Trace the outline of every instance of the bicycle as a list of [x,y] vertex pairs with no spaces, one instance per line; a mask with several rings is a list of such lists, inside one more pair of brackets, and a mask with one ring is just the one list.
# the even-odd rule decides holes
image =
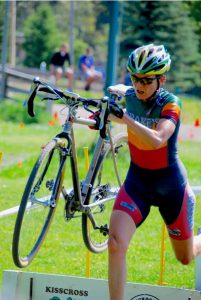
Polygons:
[[[109,97],[104,97],[100,99],[92,99],[84,98],[77,94],[68,91],[64,92],[53,87],[42,81],[38,78],[34,78],[27,103],[28,111],[29,115],[34,117],[34,99],[37,94],[46,93],[42,99],[51,101],[62,100],[65,105],[68,109],[63,126],[63,130],[42,148],[39,156],[31,172],[24,191],[19,208],[13,233],[12,254],[15,265],[20,268],[28,266],[33,260],[40,248],[50,227],[59,199],[64,199],[64,217],[67,222],[76,217],[81,217],[82,221],[82,233],[84,242],[87,248],[94,253],[98,253],[106,250],[109,231],[109,219],[116,196],[128,169],[130,161],[130,155],[128,150],[127,133],[121,133],[112,137],[111,123],[108,119],[109,111],[108,109],[111,99],[117,101],[122,96],[122,92],[116,91]],[[97,128],[98,136],[88,171],[85,179],[80,182],[77,161],[74,130],[73,125],[76,123]],[[73,188],[68,191],[64,186],[64,178],[67,159],[70,158],[70,166]],[[81,106],[87,111],[93,114],[94,118],[81,118],[78,114],[78,107]],[[98,118],[97,111],[95,111],[88,107],[93,107],[93,109],[98,109]]]

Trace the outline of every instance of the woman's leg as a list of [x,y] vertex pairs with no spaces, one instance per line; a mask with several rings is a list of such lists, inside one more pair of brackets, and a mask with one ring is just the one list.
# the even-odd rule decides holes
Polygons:
[[68,80],[68,88],[70,91],[73,90],[73,86],[74,74],[73,69],[69,68],[67,68],[66,72],[66,76]]
[[[187,265],[196,257],[201,253],[201,234],[194,236],[194,221],[195,197],[188,183],[187,182],[186,186],[181,186],[179,189],[170,191],[167,197],[166,201],[167,205],[159,209],[164,219],[168,225],[167,227],[171,243],[176,257],[182,264]],[[174,216],[175,218],[172,222],[171,218]]]
[[201,253],[201,234],[199,234],[199,235],[188,238],[190,239],[184,240],[176,240],[172,238],[170,238],[173,249],[176,257],[182,264],[186,265],[188,264]]
[[62,75],[63,71],[64,70],[60,67],[55,67],[53,75],[55,76],[55,84],[58,84],[58,82]]
[[114,210],[111,215],[110,228],[108,248],[109,256],[109,282],[110,300],[124,300],[124,288],[126,280],[126,255],[129,244],[132,237],[135,232],[136,228],[135,224],[132,218],[126,213],[118,210]]

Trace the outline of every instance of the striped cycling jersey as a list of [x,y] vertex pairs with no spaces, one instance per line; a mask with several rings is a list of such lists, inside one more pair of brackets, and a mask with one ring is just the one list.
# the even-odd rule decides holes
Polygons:
[[145,144],[132,130],[128,128],[128,139],[132,162],[138,166],[142,168],[149,169],[158,169],[165,168],[173,164],[177,161],[178,157],[177,146],[177,138],[180,124],[181,102],[179,98],[163,89],[160,89],[154,99],[148,102],[143,101],[138,99],[133,88],[129,88],[126,93],[126,110],[129,116],[134,120],[139,122],[147,127],[154,129],[158,123],[160,119],[164,118],[170,120],[174,123],[176,127],[174,132],[167,142],[157,149],[153,149]]

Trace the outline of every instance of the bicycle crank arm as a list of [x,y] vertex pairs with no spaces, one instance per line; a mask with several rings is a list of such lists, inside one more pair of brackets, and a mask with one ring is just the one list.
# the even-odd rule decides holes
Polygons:
[[94,219],[92,213],[91,215],[91,211],[90,208],[86,208],[82,209],[83,213],[85,213],[89,218],[92,224],[94,230],[99,230],[101,234],[102,233],[105,236],[109,234],[109,229],[107,224],[99,226],[98,225],[96,221]]

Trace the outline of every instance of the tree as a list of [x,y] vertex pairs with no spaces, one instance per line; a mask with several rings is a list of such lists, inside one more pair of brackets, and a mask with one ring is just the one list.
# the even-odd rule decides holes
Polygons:
[[141,45],[151,43],[160,44],[164,44],[170,53],[172,58],[172,70],[169,76],[169,81],[174,88],[177,86],[184,91],[194,85],[198,85],[200,74],[196,70],[200,56],[198,48],[198,38],[195,32],[195,29],[189,15],[189,10],[186,9],[186,4],[182,2],[156,1],[140,1],[133,3],[125,1],[124,6],[123,30],[124,34],[122,38],[121,49],[124,57],[128,57],[128,54],[135,48]]
[[24,27],[24,24],[27,18],[28,17],[34,13],[38,8],[41,4],[40,1],[19,1],[17,0],[16,3],[16,12],[17,10],[16,16],[17,30],[18,32],[22,32]]
[[189,5],[192,19],[195,21],[196,28],[196,32],[198,36],[199,40],[199,51],[201,54],[201,1],[189,1],[188,4]]
[[2,46],[3,30],[4,14],[5,9],[4,8],[4,2],[0,2],[0,13],[1,11],[0,16],[0,61],[1,59],[2,50]]
[[26,53],[26,57],[24,63],[26,66],[33,67],[39,67],[41,62],[44,61],[48,63],[54,49],[60,45],[59,32],[58,34],[56,23],[53,12],[48,4],[41,4],[37,9],[36,13],[31,14],[26,20],[24,25],[24,29],[25,41],[23,45],[24,49]]
[[[51,53],[54,48],[59,46],[62,41],[69,42],[69,21],[70,1],[47,1],[45,5],[48,10],[48,15],[44,16],[41,11],[44,6],[41,1],[29,1],[26,6],[23,1],[18,1],[18,28],[24,28],[25,40],[24,48],[26,52],[26,59],[24,63],[28,66],[33,67],[38,66],[42,60],[47,61],[47,52]],[[84,53],[87,46],[89,46],[94,49],[95,60],[104,61],[106,57],[108,24],[102,21],[98,16],[103,10],[102,1],[74,1],[74,51],[75,63],[77,64],[80,55]],[[59,29],[59,33],[50,33],[51,39],[50,41],[47,35],[47,30],[52,31],[53,27],[55,30],[55,22],[58,29]],[[22,17],[24,14],[29,16],[24,23]],[[36,49],[40,49],[40,53],[41,57],[40,58]],[[54,12],[54,16],[50,15],[50,10]],[[44,34],[44,30],[47,37],[44,40]],[[34,43],[36,46],[33,45],[33,35],[34,37]],[[37,53],[37,57],[35,57],[35,53]],[[55,44],[59,41],[59,44]]]
[[75,1],[75,44],[83,45],[81,53],[78,46],[75,50],[76,54],[75,56],[77,57],[85,51],[86,47],[89,46],[94,49],[94,54],[96,59],[97,57],[99,61],[104,61],[106,57],[107,43],[108,24],[109,23],[105,24],[103,19],[99,18],[99,14],[101,14],[104,9],[102,1]]

